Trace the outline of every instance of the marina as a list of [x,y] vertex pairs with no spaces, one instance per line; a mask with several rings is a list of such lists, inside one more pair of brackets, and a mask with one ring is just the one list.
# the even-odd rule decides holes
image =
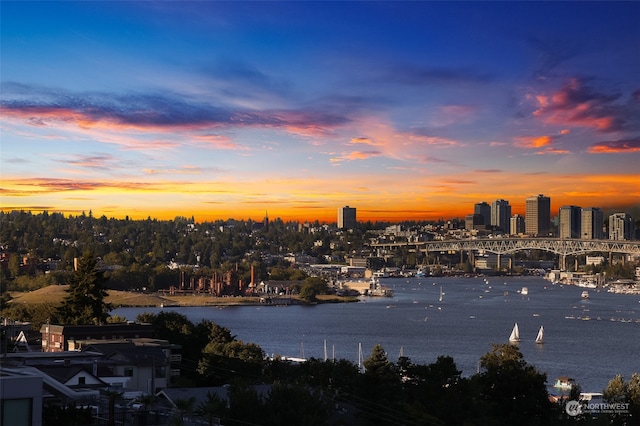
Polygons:
[[[163,308],[181,313],[195,323],[206,318],[228,328],[240,341],[257,343],[270,356],[300,357],[304,346],[304,357],[325,358],[324,341],[331,349],[332,358],[343,358],[357,363],[361,356],[359,347],[366,358],[375,344],[380,343],[387,352],[390,360],[396,361],[401,350],[414,363],[426,364],[434,362],[440,354],[452,356],[458,368],[466,377],[476,373],[480,357],[491,350],[491,343],[507,343],[510,331],[517,322],[520,340],[518,347],[527,362],[546,373],[551,393],[554,377],[572,376],[585,392],[600,392],[617,373],[628,379],[633,372],[640,372],[640,304],[638,295],[618,294],[592,288],[589,299],[581,298],[583,288],[566,285],[555,285],[539,277],[455,277],[449,278],[417,277],[412,278],[382,278],[380,283],[393,291],[393,297],[364,297],[362,302],[315,305]],[[160,308],[118,308],[112,312],[133,321],[140,312],[159,312]],[[536,343],[536,338],[542,326],[544,344]],[[525,298],[517,292],[525,286],[529,289]]]

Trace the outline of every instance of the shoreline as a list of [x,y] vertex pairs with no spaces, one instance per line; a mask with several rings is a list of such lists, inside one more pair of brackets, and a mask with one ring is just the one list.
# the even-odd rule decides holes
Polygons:
[[[316,302],[310,303],[305,302],[294,296],[268,298],[257,296],[240,296],[216,297],[206,294],[175,295],[169,296],[157,292],[149,293],[115,290],[109,290],[105,301],[112,304],[114,309],[124,307],[185,307],[208,306],[266,306],[301,305],[312,305],[330,303],[349,303],[358,302],[358,298],[346,296],[319,295]],[[66,295],[67,285],[55,285],[28,292],[10,292],[12,298],[7,307],[14,305],[33,305],[47,303],[55,305],[61,303]]]

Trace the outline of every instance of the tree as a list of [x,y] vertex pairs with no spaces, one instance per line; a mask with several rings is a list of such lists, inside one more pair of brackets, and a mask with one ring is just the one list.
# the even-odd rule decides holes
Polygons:
[[311,391],[306,387],[276,384],[271,389],[268,395],[268,399],[264,405],[264,416],[261,424],[277,426],[298,424],[305,425],[316,425],[320,426],[329,424],[329,415],[331,408],[319,393]]
[[300,298],[305,301],[311,303],[316,301],[317,294],[326,294],[328,290],[327,282],[323,279],[318,277],[310,277],[305,279],[301,288],[300,293]]
[[634,419],[640,417],[640,374],[634,373],[627,383],[621,375],[617,375],[611,380],[603,391],[603,398],[610,403],[629,403],[629,413],[620,414],[614,413],[609,415],[612,424],[620,424],[624,425],[628,424],[629,418]]
[[373,348],[371,353],[369,357],[365,359],[363,363],[367,373],[380,376],[390,374],[392,367],[392,363],[388,359],[387,355],[383,348],[380,344],[376,344]]
[[90,255],[86,255],[79,260],[77,269],[72,276],[67,295],[60,306],[57,311],[59,320],[64,324],[101,324],[106,323],[109,313],[112,308],[111,304],[105,302],[107,292],[103,285],[106,280],[103,273],[96,268],[96,260]]
[[226,414],[227,409],[227,405],[226,401],[222,400],[218,395],[214,393],[208,392],[205,401],[201,401],[196,408],[195,413],[200,416],[207,418],[209,426],[214,426],[216,418],[218,419],[224,417]]
[[8,265],[8,269],[12,277],[16,277],[20,275],[21,271],[21,264],[19,256],[16,254],[12,254],[9,256]]
[[538,372],[534,367],[526,363],[521,352],[515,346],[508,344],[494,344],[490,352],[481,357],[480,364],[484,371],[473,377],[480,400],[485,404],[483,412],[489,417],[483,420],[486,423],[510,425],[514,424],[527,425],[540,425],[549,424],[552,418],[553,407],[549,400],[546,388],[546,374]]

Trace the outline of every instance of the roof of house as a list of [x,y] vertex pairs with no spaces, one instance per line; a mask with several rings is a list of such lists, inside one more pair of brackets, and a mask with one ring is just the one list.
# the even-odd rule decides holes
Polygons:
[[[159,398],[165,398],[175,409],[177,400],[185,400],[194,399],[194,406],[196,407],[201,403],[205,403],[208,394],[213,394],[219,396],[217,397],[224,401],[228,400],[229,385],[214,387],[177,388],[167,388],[160,391],[156,394]],[[262,398],[266,398],[266,397],[273,386],[269,384],[262,384],[258,385],[253,385],[252,388],[256,390],[257,394]]]

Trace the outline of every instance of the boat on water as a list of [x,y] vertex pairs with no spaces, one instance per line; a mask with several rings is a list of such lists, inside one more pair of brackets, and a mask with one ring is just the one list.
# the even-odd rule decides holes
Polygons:
[[440,286],[440,291],[439,302],[442,302],[443,300],[444,293],[442,289],[442,286]]
[[516,322],[509,338],[509,342],[511,343],[515,343],[520,342],[519,330],[518,325]]
[[544,330],[542,325],[539,330],[536,338],[535,341],[536,344],[543,344],[544,342]]
[[521,295],[528,295],[528,288],[526,287],[522,287],[521,292],[520,290]]
[[581,297],[584,299],[589,299],[590,295],[589,297],[589,292],[585,290],[585,291],[582,292]]

